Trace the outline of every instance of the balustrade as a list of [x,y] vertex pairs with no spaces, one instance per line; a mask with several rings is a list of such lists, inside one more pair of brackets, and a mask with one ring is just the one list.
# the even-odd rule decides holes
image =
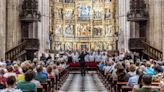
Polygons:
[[5,53],[6,59],[14,60],[26,54],[27,51],[30,50],[36,51],[39,50],[39,40],[37,39],[24,39],[24,41],[18,45],[13,48],[12,48]]
[[163,55],[162,51],[159,50],[155,48],[146,42],[141,42],[143,43],[143,47],[144,47],[143,53],[147,55],[151,58],[159,60],[160,58],[161,60]]

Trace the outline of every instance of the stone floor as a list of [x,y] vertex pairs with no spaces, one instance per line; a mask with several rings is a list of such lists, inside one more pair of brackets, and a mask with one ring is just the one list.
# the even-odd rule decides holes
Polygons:
[[68,78],[64,84],[58,92],[108,92],[107,90],[101,82],[96,73],[87,73],[85,77],[83,77],[79,74],[77,73],[73,73],[75,74],[70,74]]

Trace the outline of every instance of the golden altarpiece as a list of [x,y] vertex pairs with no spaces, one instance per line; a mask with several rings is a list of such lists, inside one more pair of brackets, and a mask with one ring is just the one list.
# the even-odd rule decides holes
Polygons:
[[116,39],[115,35],[114,24],[114,20],[113,13],[114,9],[113,6],[114,0],[53,0],[53,2],[51,6],[51,30],[53,34],[53,38],[52,42],[54,49],[59,50],[78,50],[85,49],[92,50],[90,49],[98,50],[96,49],[103,50],[103,49],[110,50],[115,50],[116,43],[115,39]]

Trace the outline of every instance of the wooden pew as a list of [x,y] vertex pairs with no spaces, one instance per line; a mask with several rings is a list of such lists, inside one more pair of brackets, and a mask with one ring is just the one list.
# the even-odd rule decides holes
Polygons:
[[[129,86],[122,86],[121,88],[122,92],[128,92],[133,90],[133,87]],[[152,86],[153,90],[154,89],[160,90],[162,88],[158,86]]]
[[127,92],[132,91],[133,87],[129,86],[122,86],[121,88],[122,92]]
[[41,84],[43,87],[43,92],[48,92],[48,84],[46,83],[41,83]]
[[43,92],[43,87],[38,87],[37,90],[37,92]]
[[121,89],[123,85],[127,85],[129,83],[127,82],[117,82],[116,85],[116,92],[121,92]]
[[[129,83],[127,82],[117,82],[117,86],[121,86],[121,90],[124,92],[132,91],[133,87],[131,87],[127,85]],[[160,89],[159,86],[159,82],[152,82],[152,88],[159,89]],[[117,88],[118,92],[120,91],[119,88]]]
[[58,90],[58,85],[59,75],[56,75],[55,80],[55,89]]
[[48,92],[52,91],[51,90],[52,84],[50,79],[47,79],[46,82],[48,85],[48,90],[47,88]]
[[69,72],[68,71],[68,67],[65,69],[60,71],[58,75],[56,75],[55,80],[56,78],[55,83],[55,87],[56,85],[55,89],[57,90],[61,89],[60,88],[63,84],[68,76]]
[[[111,88],[114,87],[114,92],[120,92],[122,89],[123,92],[132,91],[132,87],[128,86],[127,87],[128,82],[117,82],[117,80],[109,79],[111,75],[110,74],[106,76],[104,75],[104,71],[103,71],[98,68],[97,72],[100,79],[107,89]],[[152,82],[152,86],[153,86],[159,89],[158,86],[159,86],[159,82]],[[110,89],[111,91],[112,92],[113,92],[112,89]]]
[[56,78],[52,77],[48,79],[52,80],[51,81],[51,85],[52,83],[51,88],[51,92],[53,92],[55,84],[55,79]]
[[152,82],[152,86],[159,86],[160,83],[158,82]]

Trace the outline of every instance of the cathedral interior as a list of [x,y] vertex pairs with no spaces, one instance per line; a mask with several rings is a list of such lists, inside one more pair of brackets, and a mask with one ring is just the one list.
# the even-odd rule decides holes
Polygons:
[[[144,77],[142,76],[143,80],[150,79],[155,76],[160,72],[163,71],[159,76],[164,76],[164,33],[164,0],[0,0],[0,59],[0,83],[2,84],[7,87],[5,83],[3,84],[3,73],[10,73],[8,66],[12,66],[12,69],[21,68],[19,73],[23,74],[23,81],[25,81],[26,73],[23,73],[23,67],[27,66],[29,70],[32,66],[32,72],[36,73],[40,70],[45,70],[48,76],[48,70],[55,72],[55,77],[57,78],[47,76],[46,84],[42,83],[43,80],[37,79],[42,85],[36,88],[38,90],[27,91],[23,90],[21,82],[18,82],[17,78],[15,79],[18,84],[12,84],[11,87],[16,86],[21,89],[13,92],[130,92],[160,92],[164,92],[164,81],[164,77],[161,77],[158,82],[150,80],[152,84],[146,86],[154,85],[152,87],[158,90],[154,91],[142,91],[143,89],[134,91],[135,88],[128,86],[128,81],[124,82],[120,82],[118,77],[118,72],[122,73],[128,73],[129,75],[133,72],[137,73],[138,68],[143,71]],[[115,82],[115,74],[118,78]],[[32,75],[29,71],[27,74]],[[5,70],[1,72],[1,68]],[[113,73],[114,70],[119,71]],[[144,73],[149,71],[147,75]],[[50,70],[49,65],[52,65]],[[33,74],[34,78],[37,75]],[[84,71],[86,74],[82,75]],[[122,66],[119,66],[120,62]],[[114,69],[111,72],[110,69]],[[1,85],[0,86],[0,92],[1,90]],[[3,92],[9,92],[7,91],[2,91]],[[151,75],[153,76],[146,76]]]
[[[147,57],[162,59],[163,57],[163,27],[163,1],[139,0],[125,0],[124,5],[123,2],[118,0],[50,0],[46,1],[30,0],[14,0],[10,1],[6,0],[1,2],[1,9],[0,7],[1,15],[1,39],[0,52],[0,57],[5,58],[12,58],[25,57],[26,52],[32,52],[38,51],[43,52],[47,49],[50,49],[54,51],[65,50],[80,50],[84,49],[91,50],[100,50],[119,51],[123,52],[132,51],[136,51],[143,54]],[[26,47],[22,46],[29,42],[31,43]],[[157,3],[159,5],[153,5],[153,3]]]

